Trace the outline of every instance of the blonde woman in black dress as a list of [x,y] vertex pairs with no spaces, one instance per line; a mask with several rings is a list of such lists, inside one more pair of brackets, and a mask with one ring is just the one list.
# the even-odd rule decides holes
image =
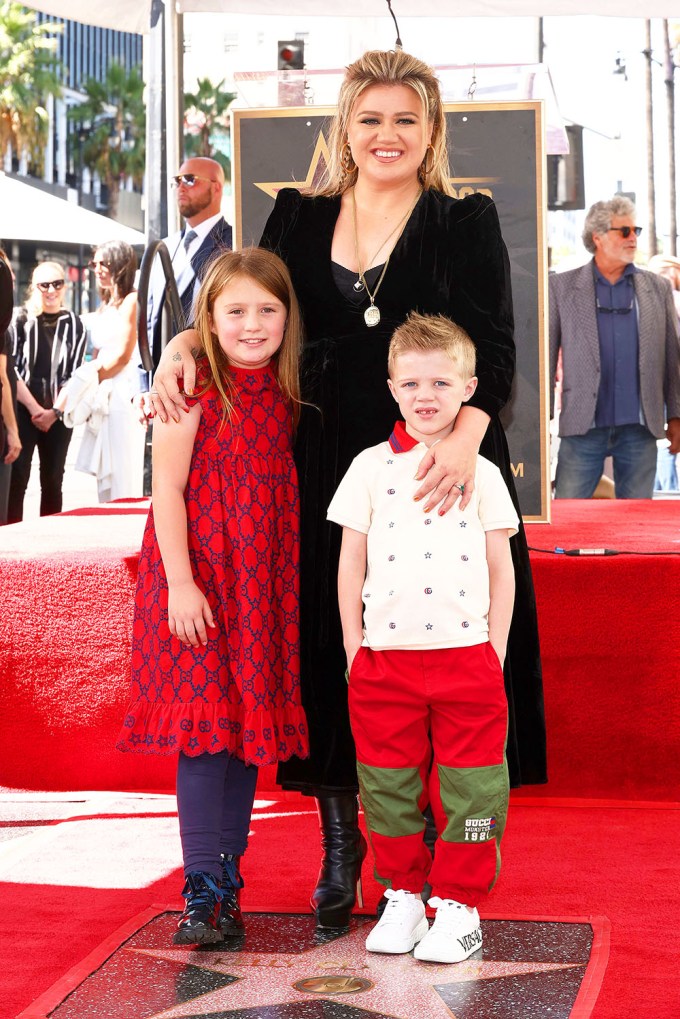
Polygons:
[[[452,435],[432,448],[419,470],[423,510],[447,511],[460,496],[466,505],[474,484],[474,463],[478,452],[498,465],[519,510],[506,439],[498,415],[510,396],[515,364],[509,263],[494,202],[479,193],[458,201],[451,194],[444,113],[438,82],[428,66],[403,51],[368,52],[347,69],[329,142],[331,161],[326,181],[315,193],[281,190],[260,242],[280,255],[289,267],[303,314],[306,335],[303,380],[307,402],[295,444],[302,502],[301,580],[302,692],[310,728],[310,759],[288,762],[278,773],[284,787],[317,796],[325,858],[311,904],[321,925],[342,926],[348,922],[365,848],[358,831],[354,748],[347,714],[346,665],[335,587],[341,530],[326,522],[326,509],[340,479],[359,450],[382,441],[394,425],[394,404],[386,385],[387,349],[392,332],[411,311],[446,315],[464,327],[476,343],[479,385],[472,399],[461,409]],[[545,739],[541,675],[534,595],[525,537],[522,531],[512,540],[517,590],[505,672],[510,712],[508,760],[512,784],[545,782]],[[162,416],[178,416],[183,401],[177,389],[177,375],[190,388],[194,380],[193,335],[190,331],[171,341],[155,377],[154,409]]]

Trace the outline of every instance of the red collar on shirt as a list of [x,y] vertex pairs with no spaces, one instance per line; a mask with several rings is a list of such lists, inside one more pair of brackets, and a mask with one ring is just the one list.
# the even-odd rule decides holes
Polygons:
[[404,422],[398,421],[395,425],[394,429],[389,439],[389,443],[391,448],[394,453],[403,453],[409,451],[418,445],[418,441],[407,433]]

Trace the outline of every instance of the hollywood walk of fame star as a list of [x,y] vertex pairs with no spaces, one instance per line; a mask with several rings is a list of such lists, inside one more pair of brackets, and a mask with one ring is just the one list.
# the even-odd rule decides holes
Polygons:
[[[151,957],[188,965],[237,978],[234,982],[155,1014],[147,1019],[173,1019],[217,1012],[224,1015],[252,1008],[316,1001],[333,1001],[366,1010],[366,1016],[377,1013],[400,1019],[451,1019],[452,1013],[437,992],[435,986],[571,968],[580,963],[486,961],[478,954],[457,965],[422,964],[409,955],[383,955],[365,952],[365,941],[372,919],[326,944],[296,953],[279,952],[275,953],[252,952],[208,953],[189,948],[130,948],[126,950]],[[295,983],[308,977],[356,977],[370,985],[366,990],[334,994],[305,993],[293,987]]]
[[330,158],[327,141],[324,135],[320,130],[304,181],[294,181],[290,180],[273,182],[253,182],[253,185],[275,199],[279,190],[283,188],[296,188],[300,190],[312,188],[317,185],[322,175],[324,167],[328,165]]

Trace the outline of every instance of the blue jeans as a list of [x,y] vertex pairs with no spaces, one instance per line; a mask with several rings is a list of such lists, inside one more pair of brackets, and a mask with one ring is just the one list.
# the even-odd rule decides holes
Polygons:
[[657,458],[657,446],[655,437],[640,423],[614,427],[592,428],[584,435],[561,437],[556,473],[555,498],[591,498],[602,475],[606,456],[613,456],[614,480],[617,498],[638,499],[652,497]]

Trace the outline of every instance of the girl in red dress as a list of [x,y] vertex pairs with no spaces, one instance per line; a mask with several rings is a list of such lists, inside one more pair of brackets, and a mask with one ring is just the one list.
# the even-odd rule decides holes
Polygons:
[[259,766],[308,754],[307,726],[299,695],[299,624],[298,615],[299,501],[291,444],[300,404],[298,369],[301,341],[300,317],[288,270],[278,257],[259,248],[221,254],[209,269],[197,300],[196,325],[203,349],[198,388],[181,423],[154,421],[152,504],[143,540],[134,613],[131,699],[118,745],[121,750],[164,754],[178,752],[177,800],[184,865],[186,906],[173,941],[178,944],[210,943],[245,931],[239,908],[240,858],[245,850]]

